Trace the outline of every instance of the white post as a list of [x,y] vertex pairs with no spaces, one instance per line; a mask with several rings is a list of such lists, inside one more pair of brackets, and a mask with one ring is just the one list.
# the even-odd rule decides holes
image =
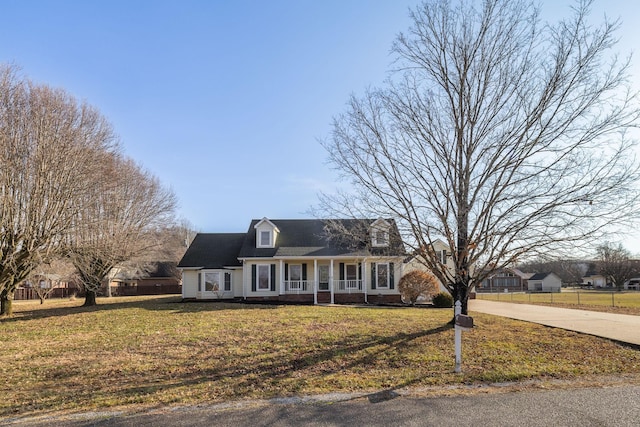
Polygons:
[[[461,373],[461,328],[457,325],[454,326],[455,334],[455,373]],[[456,300],[455,304],[454,315],[456,316],[461,314],[461,302]]]
[[318,305],[317,294],[319,277],[317,259],[314,259],[314,305]]
[[242,279],[243,277],[242,289],[243,299],[246,299],[247,295],[246,289],[247,287],[247,283],[250,278],[248,277],[250,272],[251,272],[251,269],[249,269],[247,264],[246,261],[242,260],[242,266],[243,270]]
[[336,303],[334,301],[334,282],[333,277],[334,279],[334,273],[333,271],[334,267],[334,263],[332,258],[330,261],[330,272],[329,276],[330,288],[330,303],[332,304]]
[[284,265],[284,261],[281,259],[279,264],[280,274],[279,294],[281,295],[285,295],[286,293],[284,278],[284,269],[285,269]]
[[361,267],[362,272],[362,276],[361,278],[364,295],[364,300],[365,304],[368,304],[367,285],[367,271],[366,258],[364,258],[362,262],[362,269]]

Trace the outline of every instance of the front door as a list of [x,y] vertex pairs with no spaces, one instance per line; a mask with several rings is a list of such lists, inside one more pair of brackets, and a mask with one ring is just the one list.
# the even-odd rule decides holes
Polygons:
[[329,265],[319,265],[318,268],[318,291],[329,291]]

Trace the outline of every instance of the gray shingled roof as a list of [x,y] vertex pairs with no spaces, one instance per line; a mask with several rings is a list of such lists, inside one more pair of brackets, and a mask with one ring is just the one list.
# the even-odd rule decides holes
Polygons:
[[551,274],[552,273],[547,272],[545,273],[537,273],[528,278],[529,281],[544,280],[547,276]]
[[[238,256],[240,258],[284,256],[339,256],[396,255],[404,255],[405,251],[396,225],[393,220],[386,220],[391,224],[390,237],[391,245],[387,248],[368,248],[369,239],[368,232],[369,225],[375,221],[371,219],[351,219],[329,220],[342,225],[345,229],[352,230],[359,229],[366,230],[360,241],[345,239],[341,241],[329,240],[325,228],[328,221],[317,219],[302,219],[286,220],[269,219],[280,231],[277,239],[275,248],[256,248],[256,231],[254,226],[262,220],[254,219],[249,226],[246,237]],[[360,236],[361,232],[355,234]]]
[[198,233],[194,239],[181,260],[178,265],[179,268],[199,267],[204,268],[219,268],[237,266],[241,266],[238,255],[246,236],[245,233]]
[[[256,248],[256,231],[254,227],[260,220],[252,220],[247,233],[198,233],[178,265],[179,268],[197,268],[216,269],[225,267],[242,266],[238,258],[270,257],[331,256],[359,256],[378,255],[405,256],[405,251],[396,225],[393,220],[386,220],[391,224],[390,235],[390,246],[385,248],[369,248],[368,228],[374,220],[331,220],[348,230],[366,230],[365,235],[358,239],[329,239],[325,231],[326,221],[314,219],[278,220],[270,220],[280,231],[274,248]],[[362,233],[353,233],[360,236]]]

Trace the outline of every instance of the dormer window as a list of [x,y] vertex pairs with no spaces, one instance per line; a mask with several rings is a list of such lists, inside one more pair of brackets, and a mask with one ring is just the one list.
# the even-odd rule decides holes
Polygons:
[[261,247],[270,247],[272,246],[271,241],[271,231],[265,230],[261,231],[260,230],[259,245]]
[[389,247],[389,231],[391,224],[387,221],[381,218],[378,219],[371,224],[370,232],[371,234],[371,243],[372,247]]
[[377,246],[387,246],[388,244],[388,234],[386,231],[378,230],[374,232],[374,245]]
[[278,227],[266,218],[262,218],[254,227],[256,231],[256,248],[275,248],[277,238],[279,231]]

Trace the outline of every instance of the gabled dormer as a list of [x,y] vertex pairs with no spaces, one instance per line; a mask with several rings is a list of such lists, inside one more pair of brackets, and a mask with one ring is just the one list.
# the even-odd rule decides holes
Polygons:
[[373,222],[370,226],[371,246],[374,247],[389,247],[389,232],[391,225],[389,222],[382,218],[378,218],[377,220]]
[[277,226],[265,217],[257,223],[254,227],[256,231],[256,248],[274,248],[276,244],[277,238],[280,231]]

